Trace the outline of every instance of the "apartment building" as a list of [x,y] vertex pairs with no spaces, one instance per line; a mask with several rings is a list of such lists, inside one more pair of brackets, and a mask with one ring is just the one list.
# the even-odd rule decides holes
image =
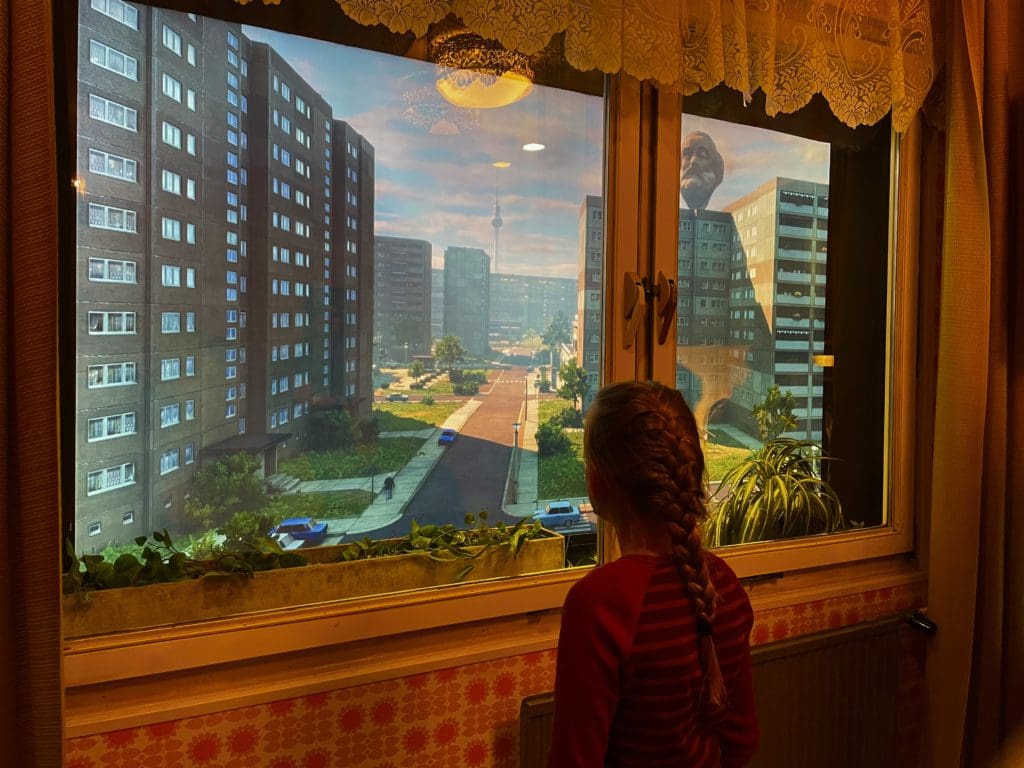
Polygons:
[[[273,472],[278,453],[296,451],[312,402],[346,385],[346,379],[321,372],[335,340],[330,314],[332,232],[330,226],[332,117],[329,105],[268,46],[248,41],[238,25],[156,8],[138,7],[116,0],[81,2],[78,107],[79,231],[77,257],[78,280],[76,549],[83,552],[179,523],[192,480],[202,460],[243,450],[262,458],[266,472]],[[372,192],[357,218],[372,242]],[[371,307],[357,306],[355,326],[370,328]],[[363,380],[369,392],[369,358]]]
[[374,284],[374,334],[390,359],[406,362],[412,359],[412,355],[431,353],[432,297],[432,244],[424,240],[379,235],[375,239]]
[[828,184],[778,177],[724,208],[732,215],[735,229],[729,276],[730,343],[736,346],[730,360],[731,402],[746,411],[762,401],[772,383],[796,397],[795,415],[800,425],[789,435],[818,441],[822,438],[823,370],[814,364],[814,355],[824,352],[828,225]]
[[483,355],[488,351],[489,320],[490,257],[481,248],[450,246],[445,249],[444,259],[443,335],[454,335],[460,338],[463,347],[470,355]]
[[431,296],[430,331],[432,340],[438,339],[443,335],[444,327],[444,269],[431,268]]

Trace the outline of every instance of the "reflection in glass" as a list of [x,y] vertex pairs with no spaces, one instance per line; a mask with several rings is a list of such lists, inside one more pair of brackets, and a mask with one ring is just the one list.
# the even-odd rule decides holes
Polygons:
[[[677,351],[676,385],[693,409],[706,438],[705,447],[713,496],[720,507],[740,479],[750,453],[775,440],[800,440],[791,446],[821,472],[821,446],[827,441],[822,368],[818,365],[824,352],[828,231],[829,145],[807,139],[684,114],[681,183],[681,196],[686,205],[679,213]],[[800,527],[736,525],[747,533],[724,538],[723,543],[782,535],[800,535]],[[759,480],[743,487],[760,491],[772,481]],[[800,503],[816,507],[820,493]],[[809,518],[810,511],[802,506],[799,513]],[[751,514],[764,512],[755,506]]]

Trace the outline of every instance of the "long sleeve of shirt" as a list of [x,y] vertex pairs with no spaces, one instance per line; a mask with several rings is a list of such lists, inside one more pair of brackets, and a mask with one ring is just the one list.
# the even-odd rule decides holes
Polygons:
[[703,678],[697,657],[696,623],[692,604],[670,558],[626,557],[594,570],[571,589],[564,606],[556,672],[554,730],[548,768],[615,766],[744,766],[756,748],[758,737],[750,670],[749,637],[752,615],[747,597],[732,571],[717,557],[709,562],[712,578],[723,599],[713,628],[716,644],[731,706],[711,724],[702,717],[700,700]]

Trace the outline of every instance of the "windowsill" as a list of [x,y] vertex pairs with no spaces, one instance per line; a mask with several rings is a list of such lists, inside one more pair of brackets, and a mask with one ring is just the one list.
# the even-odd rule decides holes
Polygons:
[[[367,599],[334,602],[197,623],[65,641],[66,735],[72,737],[166,721],[538,651],[556,648],[562,602],[569,588],[586,570],[574,569],[531,577],[470,584]],[[791,605],[925,582],[926,575],[904,556],[890,557],[811,569],[753,581],[747,585],[755,613]]]

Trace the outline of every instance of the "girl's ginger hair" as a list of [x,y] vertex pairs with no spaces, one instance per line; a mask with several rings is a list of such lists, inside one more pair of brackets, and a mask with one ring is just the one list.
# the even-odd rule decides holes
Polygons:
[[710,578],[698,523],[706,517],[704,474],[705,467],[696,420],[679,392],[656,382],[620,382],[601,388],[588,410],[584,438],[584,453],[588,471],[595,470],[619,502],[608,509],[597,509],[620,533],[631,529],[635,523],[648,528],[652,522],[663,521],[672,541],[673,560],[695,608],[706,705],[713,711],[725,706],[725,689],[711,632],[719,597]]

